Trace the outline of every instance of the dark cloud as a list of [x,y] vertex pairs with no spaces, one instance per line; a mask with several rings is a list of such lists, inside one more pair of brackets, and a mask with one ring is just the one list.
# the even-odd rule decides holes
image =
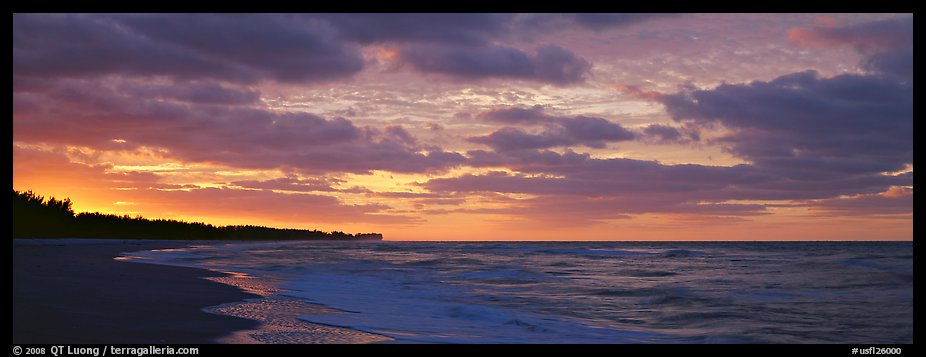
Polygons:
[[[534,31],[529,23],[512,21],[528,15],[503,14],[13,14],[13,54],[14,74],[42,77],[83,77],[113,74],[135,76],[166,76],[176,79],[209,79],[240,83],[255,83],[266,80],[295,83],[320,82],[350,77],[365,67],[359,46],[383,42],[398,45],[401,53],[400,63],[422,72],[448,75],[458,79],[513,78],[563,85],[582,82],[592,68],[590,63],[567,49],[551,44],[541,46],[531,53],[500,44],[514,32]],[[600,15],[554,15],[567,23],[575,24],[619,22],[621,20],[585,21]]]
[[562,146],[584,146],[596,148],[604,147],[606,143],[633,139],[635,134],[619,125],[602,118],[579,116],[570,117],[549,115],[545,113],[542,106],[537,105],[530,108],[513,107],[491,110],[479,113],[476,117],[480,120],[490,122],[497,122],[509,124],[535,124],[544,126],[539,132],[529,133],[521,129],[507,126],[501,128],[487,135],[470,137],[469,141],[488,145],[498,151],[506,151],[548,148]]
[[583,143],[589,146],[603,147],[603,142],[631,140],[635,137],[633,133],[619,125],[601,118],[581,116],[578,116],[571,119],[561,121],[560,123],[568,136],[575,141]]
[[800,180],[837,180],[849,175],[879,175],[883,172],[899,171],[912,161],[913,100],[912,84],[877,75],[842,75],[830,78],[821,78],[814,72],[803,72],[780,77],[768,82],[757,81],[747,84],[723,84],[713,89],[684,91],[663,97],[663,103],[674,120],[704,125],[719,123],[732,130],[732,134],[720,140],[731,152],[752,162],[757,168]]
[[658,162],[623,158],[601,159],[570,151],[561,154],[550,151],[529,150],[502,152],[475,150],[467,153],[470,165],[477,167],[494,167],[507,169],[515,172],[496,171],[485,174],[433,179],[421,184],[431,192],[470,195],[496,192],[532,195],[532,199],[522,200],[510,211],[536,218],[560,210],[563,214],[574,213],[577,219],[611,219],[626,215],[649,213],[670,213],[715,216],[748,216],[766,213],[766,205],[734,202],[742,200],[826,200],[846,195],[869,195],[882,193],[895,187],[912,185],[912,174],[851,176],[823,180],[795,179],[786,172],[782,173],[745,164],[728,167],[691,164],[667,165]]
[[399,125],[390,125],[385,127],[384,132],[388,135],[394,140],[409,146],[414,146],[417,144],[417,140],[407,131],[403,127]]
[[913,212],[913,188],[896,187],[891,190],[883,193],[858,195],[847,197],[835,198],[813,201],[806,204],[813,213],[826,216],[911,216]]
[[565,29],[576,28],[600,31],[673,15],[667,14],[604,13],[487,14],[483,13],[431,13],[409,14],[390,13],[366,14],[315,14],[302,16],[328,21],[337,29],[341,38],[362,43],[405,42],[436,43],[470,45],[485,45],[497,39],[509,39],[515,37],[537,37]]
[[567,29],[574,29],[598,31],[603,31],[627,26],[641,22],[667,17],[676,16],[671,14],[618,13],[532,13],[528,14],[519,14],[512,19],[510,30],[511,34],[529,41],[537,41],[547,35]]
[[[432,179],[423,185],[431,191],[464,193],[499,192],[535,195],[535,197],[518,201],[508,213],[536,218],[549,217],[570,217],[581,221],[622,218],[633,214],[656,213],[679,213],[724,216],[750,216],[765,213],[765,206],[758,204],[742,204],[700,201],[703,197],[688,195],[699,190],[720,189],[725,184],[696,179],[692,181],[681,177],[651,176],[655,172],[627,173],[612,170],[607,176],[591,177],[579,177],[569,176],[562,178],[526,176],[521,174],[510,174],[503,172],[492,172],[482,175],[465,175],[454,178]],[[640,176],[654,177],[658,182],[637,181]],[[633,167],[640,163],[631,161],[623,163]],[[662,186],[665,184],[677,184],[673,186]],[[682,169],[668,171],[686,171]]]
[[537,134],[531,134],[517,128],[509,127],[504,127],[487,135],[468,138],[468,141],[487,145],[498,151],[504,152],[505,151],[546,148],[576,144],[566,136],[565,133],[559,130],[546,130]]
[[555,44],[542,45],[532,53],[504,45],[517,38],[536,37],[570,28],[601,30],[659,17],[651,14],[379,14],[13,14],[13,52],[14,74],[45,77],[83,77],[113,74],[135,76],[166,76],[177,79],[211,79],[239,83],[255,83],[266,80],[295,83],[317,82],[348,78],[365,67],[359,46],[374,44],[399,45],[401,63],[422,72],[448,75],[461,80],[476,80],[488,78],[514,78],[561,85],[583,82],[591,68],[590,62]]
[[866,57],[861,64],[864,69],[877,73],[882,73],[894,75],[903,78],[913,78],[913,50],[912,45],[908,48],[874,53]]
[[305,15],[311,18],[322,19],[331,23],[338,31],[339,36],[346,40],[363,43],[396,42],[453,43],[466,45],[485,44],[507,32],[511,21],[517,15],[511,14],[403,14],[393,13],[361,14],[335,14]]
[[471,137],[466,140],[471,142],[485,144],[500,152],[522,150],[540,149],[564,146],[585,146],[595,148],[603,148],[607,142],[613,142],[634,139],[634,134],[619,125],[600,118],[579,117],[563,121],[557,126],[550,126],[538,133],[532,134],[517,128],[506,126],[487,135]]
[[544,82],[559,85],[573,84],[583,81],[591,68],[591,64],[573,53],[556,45],[547,45],[539,47],[533,55],[515,48],[498,45],[474,46],[476,47],[432,45],[434,46],[413,46],[402,49],[399,58],[400,63],[424,73],[442,74],[461,79],[510,78]]
[[480,120],[488,122],[494,122],[508,124],[537,123],[549,121],[550,117],[544,113],[544,109],[542,105],[535,105],[529,108],[513,107],[489,110],[478,113],[476,117]]
[[335,31],[323,23],[283,14],[151,14],[129,15],[91,14],[13,14],[13,74],[45,77],[67,76],[75,77],[112,74],[151,76],[161,75],[181,79],[216,79],[234,82],[253,83],[267,78],[287,82],[312,82],[348,77],[363,67],[362,57],[358,49],[336,41]]
[[671,142],[679,140],[682,136],[681,132],[674,127],[669,126],[665,125],[655,124],[651,124],[643,129],[643,133],[648,136],[655,137],[660,141]]
[[649,20],[667,17],[676,16],[672,14],[653,13],[576,13],[574,14],[563,14],[563,16],[569,18],[575,23],[580,26],[595,30],[602,30],[611,28],[620,27]]
[[231,105],[244,105],[257,103],[261,97],[259,91],[243,88],[229,87],[213,81],[182,82],[166,84],[147,84],[127,81],[121,84],[118,89],[125,94],[145,99],[176,100],[174,101],[208,104]]
[[903,16],[883,20],[842,27],[816,27],[791,29],[788,34],[790,39],[799,45],[814,47],[851,46],[864,57],[860,66],[874,73],[881,73],[906,78],[912,78],[913,62],[913,16]]
[[643,128],[639,137],[647,141],[659,143],[688,143],[700,141],[700,130],[695,126],[689,126],[677,127],[659,124],[652,124]]

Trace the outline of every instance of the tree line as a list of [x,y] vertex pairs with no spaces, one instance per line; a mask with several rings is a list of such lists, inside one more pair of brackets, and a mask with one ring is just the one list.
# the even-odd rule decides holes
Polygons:
[[135,239],[222,240],[382,240],[382,235],[378,233],[365,233],[351,234],[338,231],[326,232],[315,230],[293,229],[283,229],[260,226],[248,225],[216,226],[200,222],[187,222],[171,219],[149,219],[138,216],[134,217],[109,214],[84,212],[75,214],[72,208],[72,201],[68,198],[61,200],[51,197],[47,199],[30,191],[13,191],[13,236],[17,238],[112,238]]

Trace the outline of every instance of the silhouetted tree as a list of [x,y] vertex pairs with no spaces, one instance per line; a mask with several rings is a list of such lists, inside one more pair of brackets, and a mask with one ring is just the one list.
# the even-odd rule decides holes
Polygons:
[[13,230],[14,236],[65,236],[74,229],[74,213],[72,209],[72,203],[69,198],[59,200],[53,197],[46,200],[43,196],[36,195],[31,191],[20,192],[13,190]]
[[35,237],[48,237],[118,238],[131,239],[171,239],[194,240],[204,239],[217,240],[382,240],[382,235],[377,233],[353,235],[338,231],[328,233],[316,230],[284,229],[247,225],[217,227],[210,224],[195,222],[191,223],[170,219],[160,219],[150,220],[140,216],[132,217],[125,215],[121,216],[96,212],[74,214],[71,199],[58,200],[53,197],[46,199],[30,191],[20,192],[13,189],[13,219],[14,223],[13,236],[22,238]]

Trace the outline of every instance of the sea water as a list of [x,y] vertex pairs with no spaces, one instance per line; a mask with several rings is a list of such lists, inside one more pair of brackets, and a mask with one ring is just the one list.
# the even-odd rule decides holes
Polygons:
[[[299,242],[218,243],[193,246],[189,248],[126,253],[126,260],[197,267],[234,273],[274,286],[264,299],[296,299],[305,303],[285,306],[323,306],[327,309],[294,308],[283,312],[305,323],[346,328],[380,336],[398,342],[451,343],[913,343],[913,242],[398,242],[347,242],[303,241]],[[244,303],[236,309],[250,309]]]

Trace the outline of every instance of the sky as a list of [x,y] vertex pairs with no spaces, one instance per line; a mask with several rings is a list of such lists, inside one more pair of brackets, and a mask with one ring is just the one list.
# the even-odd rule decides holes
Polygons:
[[382,232],[387,240],[913,240],[913,18],[910,14],[541,14],[13,14],[13,189],[74,200],[74,210],[224,224],[244,224],[354,232]]

